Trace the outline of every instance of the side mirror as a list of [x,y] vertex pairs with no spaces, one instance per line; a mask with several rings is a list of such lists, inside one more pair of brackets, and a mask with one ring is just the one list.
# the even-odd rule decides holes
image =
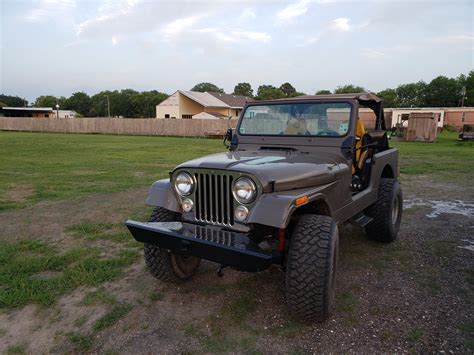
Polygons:
[[232,141],[233,134],[233,130],[232,128],[228,128],[224,136],[224,140],[223,142],[224,146],[228,149],[230,148],[230,144]]

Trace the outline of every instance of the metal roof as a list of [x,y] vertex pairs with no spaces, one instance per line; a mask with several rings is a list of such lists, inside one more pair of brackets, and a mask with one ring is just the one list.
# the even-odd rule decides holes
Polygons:
[[197,102],[205,107],[227,108],[231,108],[230,107],[229,105],[206,92],[185,91],[179,90],[178,92],[182,94],[192,100]]
[[49,107],[1,107],[1,109],[5,110],[9,110],[26,111],[53,111],[53,108]]
[[211,95],[217,98],[222,101],[228,105],[232,108],[241,108],[248,102],[253,101],[253,99],[249,97],[237,95],[223,93],[215,92],[207,92]]

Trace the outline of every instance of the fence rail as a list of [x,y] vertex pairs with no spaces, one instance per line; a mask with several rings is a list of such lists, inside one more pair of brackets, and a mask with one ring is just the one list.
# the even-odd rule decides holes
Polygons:
[[77,133],[92,133],[115,134],[138,135],[178,136],[197,137],[202,137],[219,135],[224,133],[227,128],[235,128],[237,120],[191,119],[144,119],[122,118],[65,118],[19,117],[0,117],[0,130],[11,131],[48,132]]

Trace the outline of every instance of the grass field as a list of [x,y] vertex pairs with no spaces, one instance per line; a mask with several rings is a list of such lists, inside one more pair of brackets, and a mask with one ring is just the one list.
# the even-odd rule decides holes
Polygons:
[[[157,179],[166,177],[176,164],[196,157],[225,150],[220,140],[156,137],[62,134],[21,133],[0,132],[0,149],[2,156],[0,163],[0,211],[25,207],[41,201],[71,199],[89,194],[119,191],[134,187],[146,186]],[[454,177],[467,181],[474,172],[474,158],[472,142],[457,142],[455,133],[446,132],[439,137],[439,143],[427,144],[399,142],[392,142],[400,151],[400,159],[401,173],[409,175],[436,173],[442,179]]]
[[[129,327],[138,327],[143,333],[153,326],[149,314],[160,313],[163,307],[183,321],[177,325],[176,339],[193,339],[202,352],[255,351],[259,335],[278,340],[296,339],[301,332],[323,331],[275,315],[282,323],[277,326],[262,326],[270,323],[261,312],[259,286],[264,294],[281,281],[279,274],[239,278],[228,284],[208,279],[197,281],[198,285],[184,287],[174,293],[161,286],[156,287],[150,276],[140,281],[147,273],[141,269],[141,244],[134,242],[123,225],[123,220],[141,210],[143,220],[149,211],[143,203],[147,188],[154,180],[166,177],[176,164],[200,156],[225,150],[220,140],[158,137],[0,132],[0,269],[0,341],[3,334],[10,334],[8,351],[25,352],[34,350],[28,344],[16,339],[4,324],[14,318],[34,335],[46,327],[51,330],[51,340],[44,340],[43,351],[84,352],[94,348],[98,334],[116,326],[130,314],[134,314],[120,331],[127,335]],[[388,249],[365,240],[362,234],[347,242],[352,251],[342,248],[342,270],[352,270],[350,275],[342,275],[342,282],[348,281],[338,295],[338,316],[344,329],[362,325],[360,319],[365,300],[361,299],[362,286],[354,285],[353,277],[365,278],[368,270],[382,278],[373,287],[387,279],[386,272],[393,269],[400,279],[400,289],[409,282],[424,289],[429,295],[452,291],[442,282],[451,274],[440,268],[450,264],[459,251],[455,240],[424,240],[410,239],[417,231],[416,221],[424,216],[419,209],[406,212],[407,227],[404,240]],[[390,142],[400,150],[401,180],[409,194],[417,194],[413,186],[426,178],[425,184],[443,183],[448,194],[451,184],[461,191],[471,189],[471,180],[474,175],[474,145],[470,142],[458,142],[454,133],[440,134],[438,143],[424,143]],[[408,347],[429,344],[430,330],[417,323],[400,329],[396,339],[404,339]],[[456,280],[472,285],[472,265],[456,266]],[[180,314],[181,300],[188,297],[204,302],[207,306],[196,305],[201,311],[193,317],[194,308],[184,308],[184,314]],[[459,325],[460,333],[472,347],[472,322],[464,319]],[[375,319],[381,314],[381,324],[394,315],[384,313],[380,304],[369,307],[367,313]],[[419,271],[412,272],[420,251],[428,261]],[[460,299],[470,298],[473,289],[459,286]],[[460,227],[459,220],[455,225],[463,233],[469,234],[469,226]],[[31,330],[32,317],[40,324],[48,324]],[[40,310],[33,314],[25,313],[31,304]],[[59,348],[57,337],[70,344]],[[255,322],[249,315],[260,314]],[[176,322],[175,317],[162,322]],[[297,345],[289,350],[299,352]],[[208,328],[203,330],[202,318]],[[282,301],[274,300],[279,308]],[[371,305],[381,300],[372,300]]]
[[89,194],[119,191],[134,187],[149,185],[154,180],[166,177],[168,172],[178,163],[196,157],[224,150],[221,140],[175,138],[97,135],[21,133],[0,132],[0,150],[2,157],[0,161],[0,210],[20,208],[42,201],[68,199]]

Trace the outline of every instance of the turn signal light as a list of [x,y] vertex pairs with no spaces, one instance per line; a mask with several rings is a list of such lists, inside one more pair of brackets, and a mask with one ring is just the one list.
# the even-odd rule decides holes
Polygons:
[[298,206],[304,204],[308,202],[308,196],[305,196],[298,198],[295,200],[295,204]]

